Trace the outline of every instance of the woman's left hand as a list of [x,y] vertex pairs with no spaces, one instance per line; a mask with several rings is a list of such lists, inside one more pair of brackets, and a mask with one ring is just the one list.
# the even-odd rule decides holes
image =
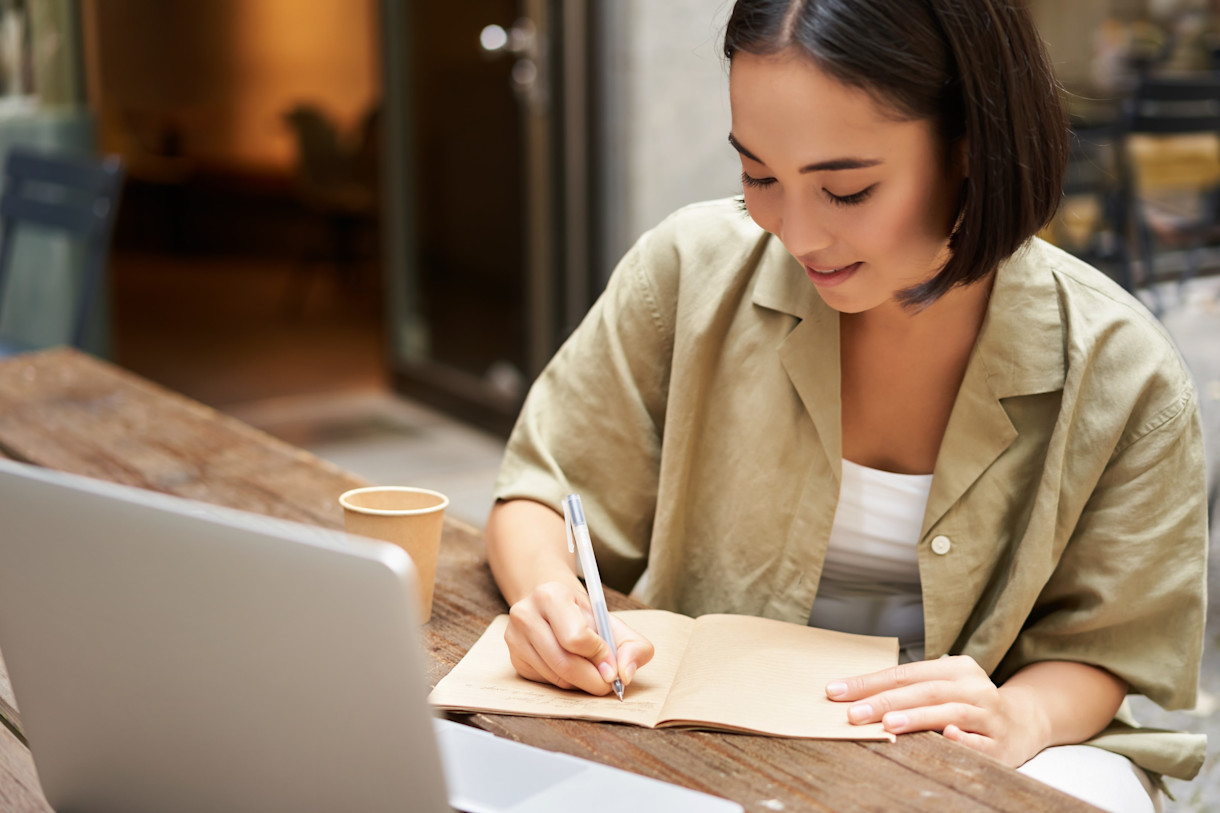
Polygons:
[[848,719],[855,724],[882,722],[887,731],[897,734],[927,730],[942,731],[945,737],[977,750],[1010,767],[1020,766],[1049,744],[1048,727],[1044,712],[1027,686],[997,687],[972,657],[953,656],[933,660],[907,663],[875,673],[831,682],[826,688],[828,697],[834,701],[849,702]]

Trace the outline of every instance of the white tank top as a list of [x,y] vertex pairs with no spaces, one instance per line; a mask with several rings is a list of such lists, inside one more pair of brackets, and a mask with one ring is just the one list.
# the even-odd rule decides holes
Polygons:
[[808,621],[809,625],[848,632],[896,637],[907,658],[921,658],[924,638],[922,600],[917,555],[917,547],[933,475],[905,475],[874,469],[843,460],[841,489],[819,587]]

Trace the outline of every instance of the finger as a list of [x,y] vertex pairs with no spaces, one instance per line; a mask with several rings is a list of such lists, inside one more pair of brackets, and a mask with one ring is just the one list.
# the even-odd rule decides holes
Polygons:
[[[561,618],[545,616],[551,627],[557,649],[552,647],[549,641],[534,642],[543,646],[542,654],[554,668],[566,677],[571,677],[564,669],[569,660],[584,662],[573,664],[573,668],[586,675],[591,670],[603,684],[603,690],[608,691],[608,684],[613,681],[618,669],[616,654],[594,629],[584,622],[582,613],[574,618],[565,613]],[[588,688],[582,680],[570,678],[583,688]]]
[[874,722],[891,712],[950,703],[963,703],[979,706],[985,705],[987,699],[995,694],[994,685],[988,680],[967,679],[963,680],[932,680],[883,692],[861,699],[853,704],[848,711],[849,719],[859,723]]
[[912,662],[865,675],[855,676],[831,682],[826,688],[827,696],[836,701],[851,701],[877,695],[884,691],[924,680],[933,679],[926,666],[927,662]]
[[651,660],[654,654],[654,648],[650,641],[641,639],[636,641],[630,641],[619,647],[618,655],[619,669],[619,676],[625,684],[629,684],[633,679],[639,667],[643,666]]
[[530,640],[542,663],[561,679],[591,694],[603,695],[611,691],[610,685],[603,677],[595,664],[586,658],[569,650],[553,636],[544,636]]
[[829,683],[826,687],[827,697],[837,701],[850,701],[872,696],[884,691],[923,682],[935,680],[954,680],[977,674],[986,675],[973,659],[967,656],[956,656],[923,661],[910,662],[869,674],[844,678]]
[[[597,666],[586,657],[584,653],[607,656],[610,649],[584,624],[584,615],[573,599],[564,600],[540,588],[528,598],[514,604],[510,611],[510,622],[504,636],[512,657],[528,668],[523,676],[533,678],[534,674],[556,685],[575,686],[597,696],[610,692],[609,682],[599,673]],[[584,651],[572,652],[573,648]]]
[[566,651],[580,656],[595,663],[613,659],[614,654],[607,643],[597,633],[590,614],[576,599],[575,594],[557,595],[548,593],[541,596],[537,604],[537,609],[541,617],[549,626],[558,642]]
[[886,713],[881,719],[886,730],[896,734],[930,730],[935,731],[944,731],[951,727],[961,731],[986,736],[993,739],[998,737],[1004,733],[995,729],[996,716],[977,706],[965,703],[946,703],[939,705],[908,709]]
[[625,684],[629,684],[638,668],[646,664],[653,658],[655,651],[652,643],[615,616],[611,616],[611,622],[616,642],[618,646],[617,655],[618,675]]
[[524,644],[510,645],[510,659],[514,668],[520,676],[535,682],[549,683],[563,689],[572,689],[573,685],[561,678],[546,664],[533,646],[526,642]]
[[[539,682],[548,682],[565,689],[572,689],[572,684],[558,676],[545,662],[530,639],[537,626],[545,624],[540,617],[523,601],[520,606],[512,608],[510,612],[510,620],[504,634],[504,640],[509,649],[510,659],[515,669],[522,677]],[[547,629],[542,625],[542,635]]]
[[954,725],[948,725],[943,732],[946,738],[989,756],[996,756],[998,743],[993,739],[984,735],[965,731]]

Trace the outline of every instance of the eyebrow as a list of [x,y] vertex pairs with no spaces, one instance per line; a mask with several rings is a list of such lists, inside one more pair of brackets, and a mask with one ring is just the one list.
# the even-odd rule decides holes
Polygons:
[[[804,166],[798,171],[803,174],[814,172],[856,169],[877,166],[883,162],[878,159],[869,159],[849,157],[845,157],[815,163]],[[764,163],[738,141],[731,132],[728,136],[729,143],[742,155],[759,163]]]

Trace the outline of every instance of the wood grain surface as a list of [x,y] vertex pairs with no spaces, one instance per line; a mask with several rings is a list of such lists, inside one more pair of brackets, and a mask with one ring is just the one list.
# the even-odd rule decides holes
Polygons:
[[[335,499],[346,489],[365,484],[360,478],[242,423],[113,366],[71,350],[56,349],[0,361],[0,454],[20,461],[311,524],[341,529],[343,517]],[[751,735],[643,729],[625,725],[491,715],[452,717],[509,738],[601,762],[738,801],[749,811],[970,811],[1093,810],[1089,806],[931,733],[900,736],[896,744],[776,739]],[[495,615],[507,610],[490,576],[479,530],[447,518],[439,564],[432,620],[421,629],[432,686],[453,667]],[[0,725],[0,811],[47,811],[29,752],[9,729]],[[0,714],[20,730],[18,707],[0,664]],[[618,593],[607,591],[611,610],[643,606]]]

